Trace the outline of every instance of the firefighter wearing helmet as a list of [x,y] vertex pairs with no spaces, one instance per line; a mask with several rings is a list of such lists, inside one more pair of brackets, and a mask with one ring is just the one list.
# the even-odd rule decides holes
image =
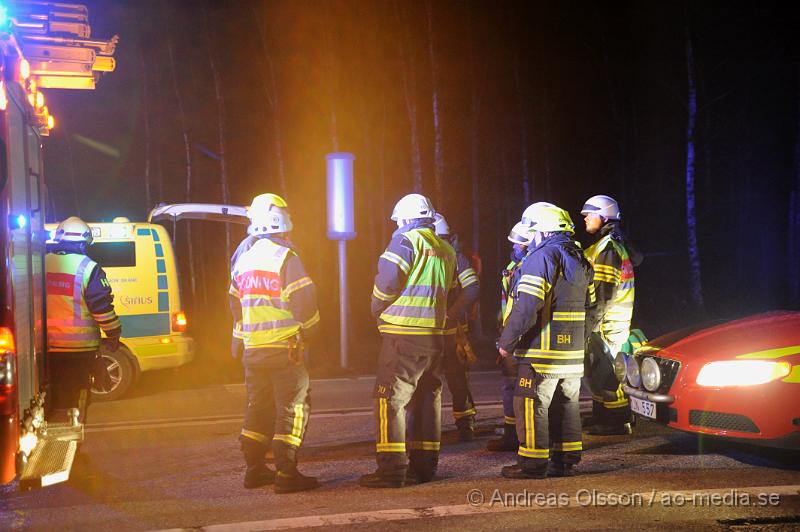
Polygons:
[[[238,247],[231,260],[231,274],[229,300],[234,322],[232,355],[243,363],[248,404],[239,440],[246,464],[244,487],[250,489],[273,483],[276,494],[308,490],[319,486],[316,478],[303,475],[297,469],[297,452],[303,440],[309,414],[309,376],[305,365],[304,342],[316,332],[319,316],[314,283],[307,274],[295,248],[287,236],[293,226],[286,201],[278,195],[268,193],[256,196],[248,210],[249,234]],[[265,464],[265,452],[272,447],[277,473]]]
[[53,237],[54,243],[48,243],[45,264],[47,326],[47,360],[50,390],[48,407],[53,419],[67,421],[69,409],[77,408],[79,421],[85,424],[93,379],[108,379],[108,373],[98,359],[102,330],[108,338],[103,345],[111,352],[117,351],[122,330],[120,321],[114,309],[112,289],[103,268],[87,256],[87,249],[93,242],[92,229],[81,219],[73,216],[59,223]]
[[597,305],[590,314],[588,328],[591,332],[587,349],[587,368],[588,378],[593,395],[593,414],[589,433],[595,435],[607,435],[628,434],[632,433],[630,405],[614,372],[614,361],[629,338],[635,291],[634,267],[641,262],[639,255],[632,251],[632,247],[620,228],[621,213],[617,201],[607,195],[596,195],[586,201],[581,211],[585,221],[586,231],[598,238],[585,252],[587,259],[593,264],[594,272],[593,283],[597,299]]
[[582,443],[579,407],[579,390],[583,373],[585,316],[591,293],[592,269],[579,246],[573,239],[574,227],[568,213],[554,205],[541,202],[530,206],[523,215],[521,222],[527,225],[532,233],[531,249],[519,268],[520,277],[512,292],[513,304],[498,342],[501,357],[515,356],[519,365],[514,401],[514,411],[519,444],[517,464],[504,467],[501,474],[508,478],[543,478],[547,476],[568,476],[573,474],[573,468],[581,459]]
[[[372,314],[377,318],[382,340],[374,392],[377,470],[360,478],[359,483],[366,487],[402,488],[408,482],[426,482],[432,479],[437,469],[440,445],[443,336],[446,325],[448,293],[455,283],[456,254],[453,248],[434,231],[435,211],[428,198],[419,194],[408,194],[398,201],[391,216],[398,227],[386,249],[379,258],[371,301]],[[406,405],[409,405],[409,423],[406,429]]]
[[[519,280],[519,267],[527,256],[533,233],[527,223],[517,222],[509,233],[507,239],[512,245],[510,256],[510,261],[501,274],[500,305],[497,322],[498,332],[502,332],[504,326],[513,306],[513,299],[511,295]],[[513,399],[516,386],[518,368],[516,357],[498,357],[497,361],[501,371],[501,394],[504,413],[503,436],[488,441],[486,447],[488,451],[499,452],[518,451],[519,445],[516,429],[516,420],[514,412]]]
[[457,235],[451,232],[450,226],[443,215],[436,213],[434,220],[435,233],[451,245],[456,253],[456,285],[451,296],[453,302],[449,305],[444,337],[444,375],[453,400],[452,410],[460,441],[474,441],[474,421],[477,413],[469,386],[469,365],[475,362],[476,358],[468,337],[468,313],[478,301],[480,296],[480,288],[478,275],[467,257],[460,252]]

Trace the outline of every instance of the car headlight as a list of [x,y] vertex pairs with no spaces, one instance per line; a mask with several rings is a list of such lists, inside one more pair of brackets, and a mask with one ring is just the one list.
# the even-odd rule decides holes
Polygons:
[[626,373],[628,381],[633,387],[639,387],[641,383],[641,376],[638,361],[637,363],[636,357],[632,356],[627,358],[626,363]]
[[614,371],[615,375],[620,382],[624,382],[626,375],[626,357],[624,353],[618,353],[614,361]]
[[640,373],[641,375],[642,384],[646,390],[653,392],[657,391],[661,383],[661,374],[660,369],[656,361],[651,357],[647,357],[642,360]]
[[697,384],[711,387],[760,385],[788,376],[792,369],[791,363],[761,360],[737,360],[733,361],[720,361],[707,363],[701,369],[696,380]]

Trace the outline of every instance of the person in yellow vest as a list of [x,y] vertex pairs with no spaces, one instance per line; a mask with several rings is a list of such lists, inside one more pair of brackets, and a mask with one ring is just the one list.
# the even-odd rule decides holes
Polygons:
[[93,372],[98,366],[97,354],[101,339],[101,329],[107,336],[106,347],[112,352],[117,350],[122,329],[120,321],[114,309],[112,289],[103,269],[86,254],[93,240],[91,229],[82,219],[73,216],[66,219],[58,225],[53,239],[55,243],[46,245],[45,270],[47,325],[47,361],[50,390],[48,409],[52,414],[52,418],[65,421],[69,409],[78,408],[79,421],[85,423],[91,395]]
[[460,252],[457,234],[451,233],[449,225],[443,215],[437,213],[434,219],[435,233],[452,246],[456,253],[457,260],[456,273],[457,283],[451,297],[452,301],[448,306],[448,314],[444,339],[444,353],[443,357],[444,376],[452,397],[452,410],[460,441],[474,441],[474,422],[477,412],[469,385],[469,365],[477,361],[467,335],[468,331],[467,312],[479,301],[480,287],[478,275],[466,256]]
[[[306,272],[288,234],[293,228],[287,204],[283,198],[274,194],[262,194],[254,198],[248,212],[250,223],[247,236],[232,256],[229,300],[234,322],[232,353],[244,365],[247,402],[244,423],[239,438],[246,465],[244,487],[250,489],[274,483],[275,493],[288,493],[312,489],[318,486],[317,478],[302,475],[297,468],[297,451],[302,443],[309,416],[309,378],[304,359],[304,344],[316,331],[319,320],[315,285]],[[265,464],[265,452],[272,447],[277,473]]]
[[514,408],[519,446],[517,464],[504,467],[501,473],[503,477],[523,479],[573,475],[573,468],[581,459],[582,443],[579,394],[583,372],[586,308],[591,302],[589,287],[592,279],[592,269],[579,246],[572,238],[574,226],[568,213],[554,205],[542,202],[528,206],[521,221],[528,224],[533,234],[530,253],[519,267],[520,277],[512,295],[513,305],[498,342],[500,356],[514,356],[518,358],[518,377],[514,400]]
[[618,203],[613,198],[603,195],[597,195],[588,199],[582,209],[587,233],[598,237],[595,243],[586,249],[585,254],[595,270],[593,282],[598,303],[590,313],[587,326],[590,335],[587,350],[587,375],[593,395],[593,413],[589,433],[595,435],[623,435],[632,433],[630,405],[614,372],[613,361],[621,351],[629,336],[634,303],[635,287],[634,269],[641,261],[640,255],[635,252],[620,228],[619,223],[621,215]]
[[[432,480],[437,468],[440,447],[443,338],[447,313],[448,292],[455,286],[456,254],[453,248],[435,233],[433,224],[436,213],[428,198],[419,194],[408,194],[397,203],[391,217],[398,227],[386,249],[380,257],[372,295],[372,313],[377,318],[382,340],[374,392],[377,471],[359,478],[360,485],[375,488],[401,488],[408,482],[426,482]],[[408,431],[406,427],[406,405],[409,413]]]

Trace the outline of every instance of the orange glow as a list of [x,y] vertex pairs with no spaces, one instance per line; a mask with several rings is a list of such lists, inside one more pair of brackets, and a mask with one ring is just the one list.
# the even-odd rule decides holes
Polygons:
[[28,84],[28,88],[30,92],[36,92],[37,90],[37,84],[35,80],[33,79],[29,79]]
[[7,109],[8,101],[6,93],[4,81],[0,80],[0,111],[4,111]]
[[0,350],[7,351],[13,351],[15,348],[14,336],[10,328],[6,327],[0,327]]
[[29,103],[32,107],[35,106],[35,94],[33,93],[29,93],[27,96],[27,98]]
[[53,115],[48,115],[47,120],[47,128],[52,130],[55,126],[55,120]]
[[163,344],[167,344],[172,343],[172,339],[170,338],[161,338],[160,341]]
[[178,311],[173,314],[172,325],[173,330],[177,332],[185,332],[187,327],[187,317],[183,311]]
[[44,108],[45,100],[43,93],[39,92],[35,92],[35,107],[38,109]]
[[30,66],[29,62],[25,59],[21,58],[19,62],[19,75],[21,80],[27,80],[30,76]]

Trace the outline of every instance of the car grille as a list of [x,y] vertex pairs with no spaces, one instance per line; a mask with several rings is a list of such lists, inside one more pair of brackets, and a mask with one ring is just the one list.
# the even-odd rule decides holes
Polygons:
[[677,376],[680,366],[680,362],[673,360],[656,356],[652,357],[657,363],[661,373],[661,383],[657,392],[664,394],[668,393]]
[[695,426],[750,433],[758,433],[759,430],[752,420],[745,416],[737,414],[722,413],[699,410],[690,410],[689,417],[690,424]]

